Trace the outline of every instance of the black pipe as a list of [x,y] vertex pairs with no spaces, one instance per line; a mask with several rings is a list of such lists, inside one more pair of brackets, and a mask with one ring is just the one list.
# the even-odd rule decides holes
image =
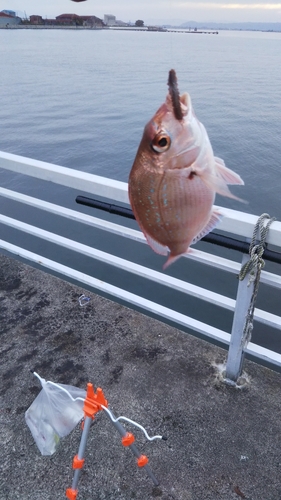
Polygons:
[[77,196],[75,201],[79,204],[85,205],[94,208],[108,212],[116,215],[120,215],[126,218],[135,219],[133,212],[130,208],[120,207],[120,206],[107,203],[103,202],[90,198],[89,198],[82,196]]
[[[133,212],[130,208],[123,207],[116,205],[103,202],[94,199],[81,196],[77,196],[75,201],[79,204],[102,210],[107,212],[127,218],[131,219],[135,219]],[[244,242],[231,237],[225,236],[212,232],[202,238],[202,241],[214,244],[230,249],[238,251],[244,253],[249,253],[249,249],[250,245],[248,242]],[[281,253],[276,252],[265,248],[263,255],[263,259],[276,263],[281,264]]]

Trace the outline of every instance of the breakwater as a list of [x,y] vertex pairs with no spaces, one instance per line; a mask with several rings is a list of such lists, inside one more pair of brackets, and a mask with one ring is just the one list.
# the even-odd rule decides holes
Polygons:
[[[155,488],[142,469],[138,469],[130,452],[122,447],[119,436],[102,413],[98,415],[91,429],[86,452],[86,461],[79,487],[79,498],[116,499],[116,491],[120,500],[161,498],[183,500],[198,498],[228,500],[240,498],[256,498],[277,499],[280,492],[280,447],[277,437],[280,432],[280,374],[247,361],[248,384],[243,391],[225,386],[220,380],[215,366],[225,361],[224,351],[178,330],[99,296],[74,284],[68,283],[7,256],[0,255],[1,356],[0,375],[0,429],[2,449],[2,460],[0,466],[0,498],[4,500],[50,500],[55,497],[63,500],[65,489],[71,485],[73,472],[71,468],[72,458],[77,452],[81,435],[79,426],[68,436],[62,439],[58,451],[50,458],[41,456],[24,421],[24,413],[39,392],[39,383],[30,372],[34,370],[47,379],[84,388],[88,381],[102,388],[113,412],[134,419],[147,428],[150,434],[165,434],[169,440],[147,443],[141,432],[127,427],[135,433],[137,446],[150,458],[150,465],[161,485]],[[89,299],[81,307],[79,299],[83,293]]]
[[0,25],[0,29],[36,29],[34,30],[43,29],[78,30],[103,30],[126,31],[133,31],[156,32],[170,32],[175,33],[198,34],[214,34],[218,35],[220,33],[218,31],[206,30],[190,30],[170,29],[166,29],[159,27],[152,27],[154,28],[146,27],[106,27],[84,26],[73,26],[69,25],[65,26],[61,25],[40,25],[20,24],[18,25],[14,24],[9,25]]

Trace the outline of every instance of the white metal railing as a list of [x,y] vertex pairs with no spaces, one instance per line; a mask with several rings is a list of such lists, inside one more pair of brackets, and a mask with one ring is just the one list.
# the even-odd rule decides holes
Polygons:
[[[167,275],[75,241],[1,214],[0,219],[1,224],[52,243],[118,268],[212,304],[234,312],[234,326],[237,331],[237,324],[243,325],[244,318],[242,310],[249,298],[251,290],[243,282],[239,284],[236,301],[230,298],[184,281]],[[228,344],[230,343],[230,333],[219,329],[110,284],[20,247],[2,239],[0,243],[0,248],[33,262],[37,262],[44,267],[100,291],[157,315],[178,325],[195,330],[206,337]],[[122,203],[129,203],[126,183],[117,181],[59,166],[2,152],[0,152],[0,168],[71,188]],[[140,243],[146,243],[143,234],[139,231],[29,196],[4,188],[0,188],[0,196],[69,220],[107,231],[112,234],[128,238]],[[229,209],[220,208],[224,215],[219,229],[244,239],[251,238],[258,217]],[[238,274],[242,264],[215,255],[194,249],[186,258],[192,259],[203,265],[215,267],[228,272]],[[281,355],[270,350],[250,342],[245,349],[247,353],[281,367]],[[281,317],[257,308],[254,315],[255,320],[280,331],[281,328]],[[281,223],[276,221],[270,226],[267,242],[281,249]],[[261,271],[261,282],[277,289],[281,289],[281,276],[267,271]],[[236,379],[239,371],[233,367],[240,364],[237,360],[227,360],[233,368],[231,378]],[[240,359],[243,354],[243,349],[239,351],[238,345],[236,355],[240,351]]]

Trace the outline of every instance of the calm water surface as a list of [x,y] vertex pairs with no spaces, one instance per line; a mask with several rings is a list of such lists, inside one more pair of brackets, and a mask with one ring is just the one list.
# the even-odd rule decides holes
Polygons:
[[[126,181],[145,125],[164,100],[167,92],[167,78],[169,69],[176,69],[181,92],[188,91],[191,95],[197,116],[206,126],[216,155],[224,159],[227,166],[239,173],[245,181],[245,187],[232,187],[233,192],[249,201],[246,205],[218,196],[216,204],[258,215],[265,211],[281,220],[280,186],[281,154],[281,33],[237,32],[220,32],[219,36],[170,33],[62,30],[0,30],[0,128],[0,150],[9,152],[120,180]],[[65,223],[62,228],[56,219],[38,214],[1,200],[2,212],[31,220],[45,228],[67,236],[76,232],[78,240],[110,251],[112,244],[105,235]],[[208,305],[201,307],[191,298],[163,292],[160,288],[149,286],[147,297],[197,317],[229,331],[231,324],[231,315]],[[191,269],[187,259],[180,259],[168,272],[235,297],[237,283],[235,279],[221,273],[193,265]],[[46,188],[45,184],[14,174],[0,172],[2,185],[36,196],[39,190],[42,197],[75,208],[75,192],[54,186]],[[116,247],[118,255],[130,258],[138,252],[139,262],[161,270],[163,258],[154,255],[150,249],[135,247],[117,239]],[[64,251],[59,257],[66,266],[74,263],[80,269],[108,281],[108,268]],[[145,285],[141,280],[125,276],[117,271],[109,272],[113,283],[120,284],[137,293],[142,293]],[[254,340],[278,348],[280,343],[276,332],[257,326]],[[57,257],[57,249],[25,237],[21,242],[37,252]],[[261,287],[260,302],[271,311],[280,312],[279,300],[273,292],[265,293]],[[18,243],[18,235],[1,226],[1,234]],[[240,256],[219,250],[222,255],[240,260]],[[208,251],[208,245],[200,243],[198,247]],[[277,267],[269,266],[268,270],[280,271]]]

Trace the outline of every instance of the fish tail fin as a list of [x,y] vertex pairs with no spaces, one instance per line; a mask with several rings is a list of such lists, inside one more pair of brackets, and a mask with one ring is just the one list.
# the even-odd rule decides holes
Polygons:
[[177,255],[173,256],[175,255],[170,254],[167,260],[163,266],[163,270],[166,270],[167,268],[168,267],[173,263],[180,258],[183,254]]
[[163,270],[166,270],[167,268],[168,267],[179,259],[179,258],[188,253],[192,253],[194,251],[190,248],[189,248],[184,252],[180,254],[176,255],[175,255],[172,253],[171,252],[167,260],[163,266]]

